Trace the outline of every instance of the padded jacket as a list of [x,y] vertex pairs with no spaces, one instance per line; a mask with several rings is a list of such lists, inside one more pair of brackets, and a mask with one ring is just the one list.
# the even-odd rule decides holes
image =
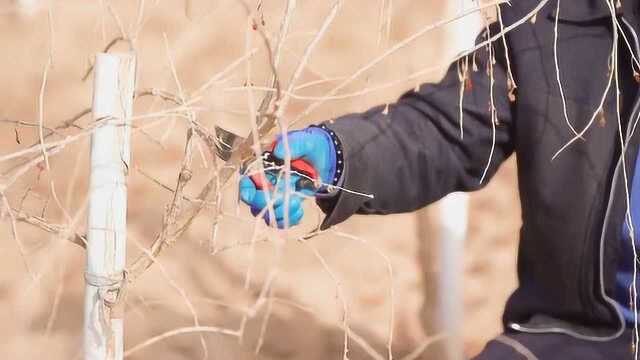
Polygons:
[[[505,328],[515,331],[564,333],[585,340],[608,341],[618,337],[626,327],[612,298],[619,253],[619,241],[627,203],[625,179],[631,180],[640,138],[636,123],[640,115],[640,102],[637,97],[636,66],[631,63],[631,51],[639,59],[637,12],[640,8],[640,1],[623,0],[621,8],[609,7],[604,0],[564,0],[556,12],[557,1],[518,0],[500,7],[505,27],[515,24],[539,7],[535,20],[527,19],[500,38],[500,26],[494,24],[478,38],[478,44],[493,38],[493,65],[486,45],[467,57],[468,72],[460,77],[463,58],[451,65],[443,79],[435,84],[426,84],[405,94],[394,104],[374,108],[364,113],[350,114],[325,123],[341,138],[345,160],[342,184],[345,188],[375,195],[371,199],[342,191],[332,198],[316,200],[326,214],[322,228],[339,223],[354,214],[384,214],[410,212],[427,205],[452,192],[477,190],[487,183],[503,161],[516,152],[522,216],[517,266],[519,285],[507,302],[503,318]],[[566,103],[563,107],[554,58],[554,29],[558,21],[557,60]],[[517,86],[515,90],[509,84],[509,67]],[[459,106],[461,85],[463,89],[461,123]],[[617,61],[618,72],[612,72],[612,61]]]

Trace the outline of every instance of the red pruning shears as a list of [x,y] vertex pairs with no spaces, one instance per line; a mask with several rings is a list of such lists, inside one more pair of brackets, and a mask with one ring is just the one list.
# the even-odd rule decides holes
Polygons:
[[[267,189],[273,191],[275,179],[278,177],[278,173],[285,164],[284,160],[276,157],[272,151],[265,151],[262,155],[263,166],[266,170],[264,176],[260,174],[254,174],[249,176],[258,190],[263,190]],[[291,171],[292,175],[299,175],[295,183],[295,191],[310,190],[308,191],[317,192],[320,186],[319,181],[319,177],[316,169],[309,163],[302,159],[291,160]]]

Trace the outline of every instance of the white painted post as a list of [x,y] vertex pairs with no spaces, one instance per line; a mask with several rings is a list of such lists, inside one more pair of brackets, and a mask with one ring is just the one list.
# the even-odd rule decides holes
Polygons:
[[468,202],[468,193],[454,193],[447,196],[440,204],[439,210],[440,216],[440,238],[441,276],[439,280],[438,303],[439,311],[438,320],[441,325],[441,330],[450,335],[446,340],[445,350],[447,360],[462,360],[464,357],[462,336],[463,324],[463,313],[464,309],[463,298],[464,252],[464,245],[467,234]]
[[21,15],[25,15],[30,16],[34,14],[38,8],[40,8],[42,4],[42,0],[18,0],[17,3],[18,10]]
[[[464,244],[467,236],[468,218],[468,193],[453,193],[443,199],[440,205],[440,244],[441,270],[439,282],[438,321],[442,330],[450,335],[446,341],[444,350],[447,360],[462,360],[464,356],[463,331],[464,293],[463,289],[464,269]],[[481,30],[483,25],[481,15],[475,14],[456,22],[448,34],[453,45],[452,52],[457,53],[472,48],[477,35]],[[463,13],[465,9],[478,5],[472,0],[461,0],[457,2],[449,2],[450,12],[456,12]]]
[[130,160],[130,123],[135,82],[136,57],[132,54],[109,54],[101,53],[96,56],[94,70],[93,119],[104,123],[93,132],[91,143],[91,171],[90,178],[87,241],[87,251],[84,326],[84,360],[121,360],[123,356],[123,317],[124,294],[126,283],[125,262],[127,198],[126,178]]

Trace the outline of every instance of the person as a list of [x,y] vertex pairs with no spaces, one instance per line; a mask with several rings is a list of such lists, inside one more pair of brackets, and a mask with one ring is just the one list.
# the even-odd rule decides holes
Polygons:
[[[633,333],[636,320],[630,293],[633,283],[634,243],[640,223],[640,166],[636,166],[640,135],[636,128],[640,113],[638,93],[640,46],[638,42],[640,1],[585,0],[557,1],[519,0],[500,6],[504,27],[528,19],[502,36],[500,23],[494,23],[478,38],[478,43],[494,41],[450,66],[444,78],[436,84],[426,84],[401,96],[397,102],[289,133],[287,137],[291,159],[303,159],[313,166],[324,185],[314,193],[318,205],[327,214],[321,226],[323,230],[356,214],[385,214],[409,212],[427,205],[452,192],[477,190],[487,183],[503,161],[516,152],[522,216],[517,268],[519,284],[507,302],[503,316],[504,334],[488,343],[475,360],[529,359],[560,360],[630,359],[634,356]],[[240,180],[240,197],[251,206],[252,212],[281,227],[298,223],[303,218],[303,194],[294,193],[286,198],[257,187],[250,176]],[[272,155],[284,160],[287,150],[282,137],[277,140]],[[264,209],[271,195],[275,199],[272,215]],[[295,187],[278,182],[279,190]],[[373,195],[372,199],[342,189]],[[290,185],[299,174],[292,172]],[[535,18],[528,16],[538,7]]]

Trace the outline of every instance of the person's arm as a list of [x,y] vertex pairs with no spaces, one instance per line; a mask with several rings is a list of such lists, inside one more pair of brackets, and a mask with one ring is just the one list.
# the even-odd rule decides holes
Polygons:
[[[514,150],[512,139],[512,106],[508,98],[507,79],[504,53],[501,42],[494,42],[495,60],[493,67],[493,99],[498,121],[493,132],[490,108],[491,100],[491,82],[489,74],[488,51],[484,48],[476,52],[477,71],[473,71],[471,58],[469,64],[470,89],[465,90],[463,100],[463,138],[460,133],[460,83],[457,64],[451,65],[442,81],[436,84],[425,84],[417,91],[408,92],[388,108],[388,114],[384,114],[384,106],[374,108],[364,113],[347,115],[325,124],[340,137],[344,153],[345,166],[341,186],[347,189],[373,195],[372,199],[342,191],[333,197],[317,199],[318,204],[327,215],[322,225],[322,229],[341,222],[355,213],[366,214],[383,214],[409,212],[431,203],[452,192],[477,190],[488,182],[499,166]],[[483,182],[480,181],[491,154],[491,162]]]

